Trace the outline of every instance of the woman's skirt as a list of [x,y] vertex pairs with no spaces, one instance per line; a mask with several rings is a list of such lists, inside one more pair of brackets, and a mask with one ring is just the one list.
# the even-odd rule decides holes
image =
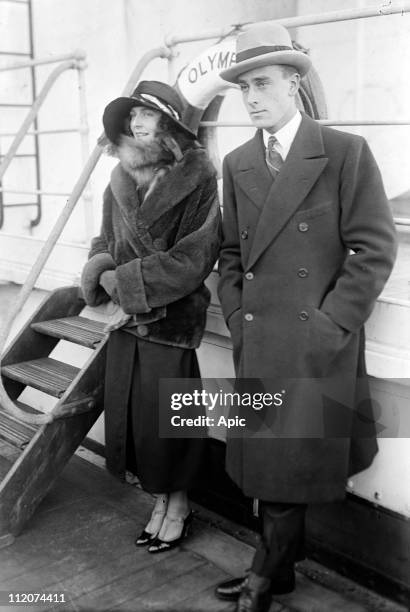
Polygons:
[[[161,493],[191,489],[196,483],[205,445],[204,438],[171,438],[159,437],[159,379],[172,378],[201,379],[195,350],[175,347],[142,340],[128,332],[118,330],[111,333],[108,343],[105,388],[105,437],[107,468],[123,480],[127,469],[136,474],[145,490],[152,493]],[[198,388],[197,382],[193,381],[193,390]]]

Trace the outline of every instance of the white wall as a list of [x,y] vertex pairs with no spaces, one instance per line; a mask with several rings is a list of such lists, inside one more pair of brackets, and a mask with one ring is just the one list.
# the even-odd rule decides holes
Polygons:
[[[35,53],[37,57],[50,57],[82,48],[87,54],[86,91],[91,147],[102,131],[101,115],[106,104],[120,94],[133,68],[144,53],[154,47],[163,45],[165,34],[195,32],[240,22],[288,15],[296,3],[292,0],[267,3],[263,0],[230,0],[222,3],[218,0],[172,0],[167,2],[160,0],[33,0]],[[41,140],[42,171],[44,188],[50,191],[70,192],[81,169],[80,142],[77,134],[44,136]],[[78,126],[79,115],[76,71],[71,70],[63,75],[53,89],[40,114],[40,127],[44,129]],[[29,230],[29,220],[35,215],[32,208],[8,210],[4,231],[43,238],[47,235],[65,200],[52,196],[44,196],[44,219],[39,227]],[[5,33],[0,47],[18,49],[27,48],[24,13],[25,6],[0,3],[0,35]],[[29,100],[28,71],[0,73],[1,102],[6,99]],[[92,179],[96,230],[99,225],[102,193],[114,161],[106,158],[100,163]],[[30,188],[33,184],[32,172],[24,169],[31,163],[15,160],[6,176],[6,186]],[[79,205],[62,236],[64,240],[77,243],[85,240],[84,214]],[[158,58],[150,64],[143,77],[168,81],[167,61]],[[193,45],[180,45],[175,69],[180,69],[196,52],[211,43],[203,42]],[[17,127],[26,111],[8,112],[1,130]],[[47,66],[36,69],[39,89],[52,68]],[[8,196],[8,202],[22,201],[20,196]],[[5,150],[11,139],[3,139],[0,145]],[[27,140],[22,151],[28,151],[32,143]],[[3,64],[13,58],[0,58]]]
[[[341,0],[285,0],[268,3],[264,0],[232,0],[222,3],[217,0],[174,0],[166,2],[162,0],[33,0],[35,49],[37,57],[48,57],[82,48],[87,53],[86,92],[91,149],[102,130],[101,115],[106,104],[120,93],[137,60],[148,50],[163,44],[165,36],[170,33],[184,34],[222,27],[237,23],[300,14],[320,13],[375,3],[370,0],[350,0],[348,6]],[[309,48],[314,64],[323,80],[331,118],[405,118],[408,113],[406,105],[410,91],[410,83],[403,68],[410,58],[410,46],[407,41],[410,15],[403,15],[305,27],[293,32],[295,38]],[[367,137],[381,167],[388,195],[394,197],[410,188],[406,169],[410,161],[410,127],[367,127],[359,130]],[[43,187],[48,190],[70,192],[82,167],[80,140],[78,134],[43,136],[41,140]],[[77,71],[71,70],[60,78],[40,114],[40,128],[77,126],[79,120]],[[66,198],[44,196],[44,220],[39,227],[30,230],[29,221],[34,215],[34,208],[7,210],[4,231],[45,238]],[[0,3],[0,26],[1,48],[26,50],[27,46],[23,5]],[[29,100],[28,71],[0,73],[0,100]],[[115,161],[104,157],[92,177],[95,230],[99,227],[102,192]],[[32,161],[14,160],[3,186],[29,188],[33,185]],[[63,235],[63,240],[81,244],[86,238],[83,206],[79,204]],[[213,41],[179,45],[175,62],[176,72]],[[167,62],[158,58],[149,65],[143,77],[168,80]],[[27,110],[1,111],[2,130],[16,128]],[[231,131],[220,136],[221,148],[226,151],[248,133]],[[38,89],[42,85],[51,68],[47,66],[38,68]],[[236,104],[234,113],[227,107],[228,118],[244,118],[243,110]],[[8,196],[8,202],[27,200],[27,196]],[[33,148],[29,138],[20,149],[22,153]],[[6,149],[11,140],[2,138],[0,149]],[[0,57],[3,64],[12,58]]]
[[[297,39],[310,49],[312,60],[322,79],[329,109],[329,117],[333,119],[410,119],[408,100],[410,95],[410,82],[407,68],[410,64],[410,46],[409,42],[410,14],[394,15],[298,28]],[[368,141],[381,169],[387,193],[390,199],[410,189],[409,175],[406,170],[410,163],[410,126],[377,126],[379,127],[341,128],[363,134]],[[378,5],[374,0],[351,0],[347,2],[340,0],[297,0],[297,11],[300,15],[366,7]],[[396,2],[393,6],[401,6]]]

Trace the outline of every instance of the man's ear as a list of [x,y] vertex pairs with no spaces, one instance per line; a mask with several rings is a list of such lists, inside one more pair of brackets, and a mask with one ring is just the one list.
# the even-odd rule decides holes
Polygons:
[[295,72],[289,79],[289,83],[290,87],[289,92],[291,96],[295,96],[297,94],[300,84],[300,82],[301,78],[299,74]]

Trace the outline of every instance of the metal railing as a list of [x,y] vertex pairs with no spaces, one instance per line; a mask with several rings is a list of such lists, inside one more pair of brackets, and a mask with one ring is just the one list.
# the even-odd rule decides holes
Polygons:
[[[389,4],[381,3],[377,6],[353,9],[346,9],[319,14],[307,15],[271,20],[262,21],[264,23],[279,23],[288,28],[293,28],[360,19],[374,17],[380,17],[397,14],[403,14],[410,11],[410,1],[402,1],[399,6],[393,6],[389,1]],[[194,42],[201,40],[206,40],[224,38],[237,31],[239,31],[249,25],[262,22],[246,22],[222,28],[199,32],[188,35],[170,35],[165,38],[165,43],[169,48],[181,43]]]
[[[0,331],[0,358],[13,322],[30,295],[35,283],[75,207],[102,153],[102,148],[97,145],[92,152],[80,175],[66,204],[59,216],[49,236],[43,246],[26,280],[21,289],[13,308]],[[16,417],[28,423],[42,424],[63,416],[58,410],[58,406],[48,414],[33,415],[26,412],[17,406],[8,396],[0,379],[0,406]],[[170,54],[169,48],[161,47],[147,52],[138,63],[124,89],[122,95],[127,96],[131,94],[145,67],[155,58],[168,58]]]
[[[8,168],[15,157],[20,146],[26,136],[58,133],[75,132],[80,133],[82,158],[84,164],[89,156],[88,135],[88,128],[86,116],[85,87],[84,89],[85,52],[78,50],[73,53],[50,57],[10,63],[0,68],[0,72],[11,71],[26,68],[32,68],[41,65],[58,63],[48,76],[40,92],[32,104],[29,112],[16,133],[3,132],[0,136],[15,136],[0,165],[0,186]],[[71,69],[77,70],[79,85],[80,115],[80,123],[78,128],[47,130],[40,130],[36,129],[29,132],[31,125],[36,122],[40,110],[51,89],[62,74]],[[49,192],[42,189],[25,190],[7,189],[0,187],[0,194],[11,193],[18,193],[30,195],[53,195],[66,197],[70,194]],[[92,233],[91,194],[87,191],[83,196],[85,207],[85,222],[88,238]],[[0,228],[2,227],[4,218],[4,208],[18,207],[20,204],[4,204],[4,200],[0,200]],[[25,206],[38,206],[37,202],[23,204]]]
[[[40,273],[72,212],[85,186],[101,155],[102,151],[101,146],[96,146],[92,152],[79,178],[67,203],[62,211],[29,274],[19,294],[12,310],[0,331],[0,355],[7,340],[8,334],[13,322],[28,298]],[[126,96],[130,94],[146,66],[155,58],[167,58],[169,65],[169,70],[172,75],[173,70],[172,65],[175,58],[175,53],[173,47],[182,42],[189,42],[226,36],[250,24],[238,24],[231,28],[215,30],[186,37],[171,36],[166,39],[166,46],[151,50],[145,54],[138,63],[130,77],[123,91],[122,95]],[[389,15],[410,12],[410,2],[403,2],[401,7],[384,6],[372,7],[364,9],[354,9],[321,14],[277,20],[276,21],[288,27],[297,27],[348,20]],[[0,405],[15,416],[27,422],[40,423],[51,421],[62,416],[57,409],[53,409],[49,414],[37,415],[28,414],[19,408],[8,396],[0,379]]]

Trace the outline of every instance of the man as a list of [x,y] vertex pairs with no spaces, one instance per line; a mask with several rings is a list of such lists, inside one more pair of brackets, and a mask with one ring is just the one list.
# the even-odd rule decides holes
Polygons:
[[[224,161],[224,237],[220,260],[220,280],[219,293],[224,315],[232,337],[237,378],[245,379],[293,379],[291,399],[283,407],[287,430],[295,435],[228,439],[226,465],[229,474],[247,496],[259,499],[263,533],[248,576],[219,585],[216,592],[221,599],[237,600],[237,612],[262,612],[270,608],[272,595],[293,591],[295,584],[294,563],[302,558],[305,505],[343,499],[347,476],[367,468],[377,451],[376,441],[356,432],[362,423],[355,410],[360,399],[366,399],[363,326],[392,269],[396,253],[395,230],[377,165],[364,138],[324,127],[297,110],[296,99],[300,80],[311,67],[308,56],[293,49],[288,32],[281,25],[254,25],[237,37],[237,64],[221,73],[223,79],[240,85],[248,114],[258,130],[255,137],[229,154]],[[336,434],[320,436],[311,430],[309,399],[304,397],[304,381],[321,378],[334,381],[354,400],[353,410],[341,411]]]

